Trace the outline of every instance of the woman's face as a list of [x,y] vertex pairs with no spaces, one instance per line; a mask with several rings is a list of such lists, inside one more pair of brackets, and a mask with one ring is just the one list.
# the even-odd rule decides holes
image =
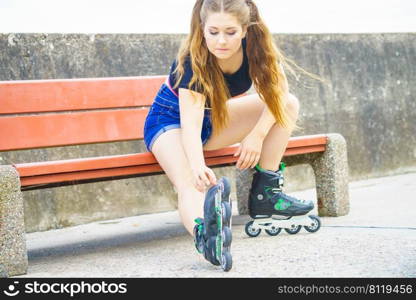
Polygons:
[[218,58],[218,59],[225,60],[237,53],[241,46],[241,41],[246,36],[246,32],[236,18],[230,14],[222,13],[212,13],[209,14],[203,31],[207,46],[210,52]]

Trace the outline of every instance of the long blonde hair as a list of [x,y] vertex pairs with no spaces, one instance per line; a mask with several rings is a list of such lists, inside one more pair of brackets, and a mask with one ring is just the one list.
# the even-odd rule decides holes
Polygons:
[[285,109],[285,105],[283,101],[285,76],[282,71],[282,67],[286,67],[293,72],[283,55],[275,45],[272,35],[260,16],[256,4],[251,0],[197,0],[193,8],[190,33],[182,43],[177,54],[177,67],[172,71],[178,74],[174,88],[177,88],[184,74],[184,67],[185,59],[190,56],[193,73],[189,87],[195,86],[206,98],[212,109],[212,123],[215,130],[220,130],[225,127],[229,119],[226,107],[226,102],[231,96],[224,77],[215,57],[208,49],[204,39],[203,29],[209,13],[227,13],[235,16],[242,26],[247,26],[246,40],[247,44],[246,50],[249,63],[249,74],[254,86],[260,97],[265,103],[275,118],[277,123],[285,127],[296,127]]

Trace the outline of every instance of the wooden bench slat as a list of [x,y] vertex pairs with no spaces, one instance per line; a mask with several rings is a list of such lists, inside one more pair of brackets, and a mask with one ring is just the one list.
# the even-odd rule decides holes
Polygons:
[[[19,172],[21,177],[49,174],[81,171],[95,169],[125,167],[138,165],[153,164],[158,162],[152,153],[147,152],[145,153],[139,153],[123,155],[118,155],[77,159],[54,161],[16,164],[14,165]],[[314,136],[306,136],[299,138],[295,137],[290,139],[285,154],[286,156],[313,152],[320,152],[325,151],[326,137],[321,135]],[[207,158],[233,156],[239,146],[231,146],[218,150],[204,151],[204,157]]]
[[323,152],[326,150],[326,146],[324,145],[317,145],[315,146],[302,146],[304,147],[286,149],[284,156],[292,156],[302,154],[315,153],[319,152]]
[[290,138],[289,141],[288,147],[292,148],[293,147],[311,146],[320,145],[326,145],[327,143],[327,136],[323,134],[318,134],[314,135],[309,135],[293,137]]
[[149,152],[144,153],[139,153],[124,155],[118,155],[101,157],[97,157],[81,159],[77,159],[43,162],[19,164],[15,164],[14,166],[18,171],[21,177],[70,172],[84,171],[88,170],[99,169],[125,167],[140,165],[153,164],[157,162],[153,154]]
[[162,76],[125,77],[107,78],[93,78],[45,80],[4,81],[0,81],[0,114],[12,114],[42,112],[69,111],[93,109],[130,107],[151,105],[157,92],[167,76]]
[[[14,165],[21,177],[21,182],[22,186],[28,186],[33,185],[101,178],[122,176],[138,174],[159,172],[163,170],[157,167],[159,165],[151,152],[112,156],[95,158],[68,160],[64,161],[46,162],[19,164]],[[286,156],[317,152],[324,152],[326,148],[326,137],[321,134],[316,136],[307,136],[300,138],[290,138],[288,147],[283,155]],[[232,146],[223,149],[204,152],[207,165],[211,166],[229,164],[235,163],[239,158],[233,156],[239,146]],[[303,139],[304,145],[300,144]]]
[[57,174],[43,175],[39,176],[25,177],[21,178],[21,186],[24,187],[35,185],[66,182],[74,181],[74,182],[83,180],[103,178],[112,177],[124,176],[136,174],[141,174],[154,173],[162,171],[162,170],[159,164],[154,164],[152,165],[146,165],[129,167],[108,169],[94,170],[75,172]]
[[145,118],[148,112],[148,108],[138,109],[79,112],[75,113],[66,113],[26,116],[0,117],[0,151],[6,151],[46,147],[76,145],[95,143],[142,139]]
[[[124,176],[141,174],[155,173],[163,171],[159,164],[155,163],[153,164],[149,164],[115,168],[92,170],[87,170],[75,172],[42,175],[38,176],[21,177],[21,186],[23,187],[35,185],[66,182],[73,181],[75,182],[83,180]],[[231,156],[216,157],[206,158],[206,162],[208,166],[224,165],[229,164],[234,164],[239,158]],[[283,156],[302,154],[301,149],[295,152],[289,151],[295,149],[291,149]],[[315,152],[322,152],[326,149],[322,146],[319,148],[314,148]],[[307,153],[312,153],[310,148],[304,152]]]

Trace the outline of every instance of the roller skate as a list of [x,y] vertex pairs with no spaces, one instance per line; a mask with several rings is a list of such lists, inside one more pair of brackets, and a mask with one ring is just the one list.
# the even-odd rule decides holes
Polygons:
[[275,172],[262,169],[257,165],[256,172],[253,177],[252,185],[249,194],[249,215],[253,220],[247,223],[245,227],[246,234],[251,237],[255,237],[259,235],[264,228],[266,233],[272,236],[276,236],[280,233],[282,228],[289,234],[296,234],[301,230],[302,226],[309,232],[314,232],[318,231],[321,225],[320,217],[306,214],[313,209],[314,205],[312,201],[300,200],[283,193],[282,189],[284,180],[283,173],[286,164],[281,163],[278,171]]
[[220,265],[224,271],[229,271],[232,267],[232,258],[230,250],[232,240],[231,225],[232,212],[231,208],[230,191],[230,184],[228,178],[222,177],[218,182],[207,191],[204,204],[204,218],[198,218],[195,220],[196,224],[194,227],[194,238],[195,246],[198,252],[204,255],[205,259],[215,265]]

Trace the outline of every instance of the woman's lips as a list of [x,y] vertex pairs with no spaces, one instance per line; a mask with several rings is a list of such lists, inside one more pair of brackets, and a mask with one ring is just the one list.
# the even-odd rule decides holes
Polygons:
[[219,51],[228,51],[228,49],[216,49]]

